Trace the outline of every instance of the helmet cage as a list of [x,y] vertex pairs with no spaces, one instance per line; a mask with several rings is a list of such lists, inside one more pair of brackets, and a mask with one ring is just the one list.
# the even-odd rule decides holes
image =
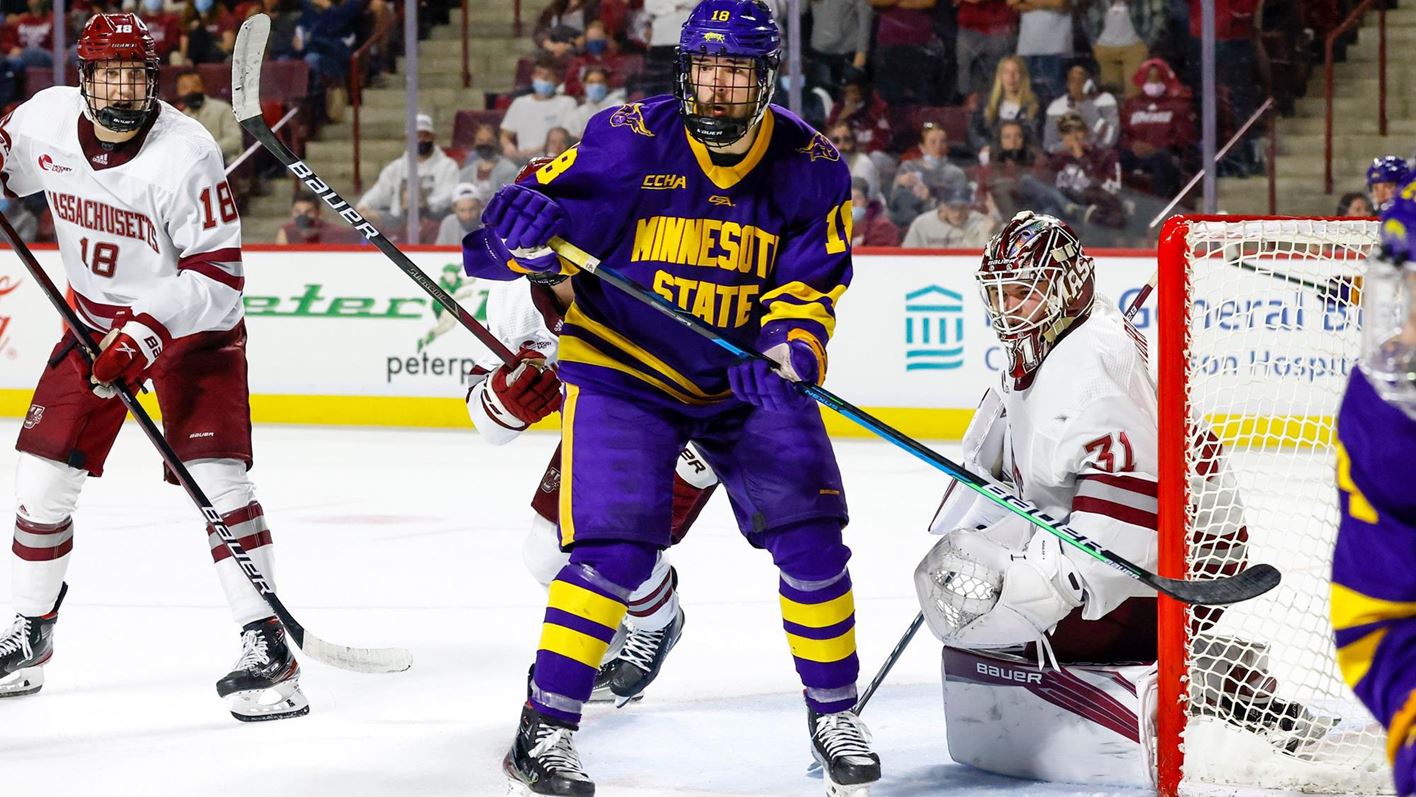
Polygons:
[[[128,60],[111,59],[104,61],[82,61],[80,65],[80,91],[86,105],[86,113],[91,120],[114,132],[125,133],[141,128],[155,108],[157,95],[157,83],[159,70],[156,64],[144,62],[140,65]],[[145,73],[145,92],[142,100],[133,102],[129,107],[116,107],[109,102],[101,108],[97,108],[95,99],[89,90],[90,83],[96,86],[100,83],[99,75],[112,61],[124,64],[121,69],[142,69]]]
[[[85,103],[86,114],[91,120],[114,132],[124,133],[140,129],[156,107],[159,64],[154,40],[142,20],[133,13],[95,15],[86,24],[75,47],[79,65],[79,88]],[[120,75],[117,85],[129,82],[128,70],[143,69],[144,96],[134,98],[123,107],[113,106],[113,89],[104,72],[119,63]],[[109,87],[101,109],[96,106],[99,101],[90,91],[90,86],[96,87],[101,84]]]
[[[740,140],[759,123],[773,96],[781,56],[775,53],[764,56],[735,55],[724,52],[708,52],[705,46],[696,52],[680,49],[677,56],[677,71],[673,94],[680,102],[680,113],[690,134],[702,143],[717,147],[728,146]],[[753,63],[753,84],[746,87],[731,86],[730,89],[747,88],[752,98],[747,101],[753,106],[751,113],[744,116],[731,115],[718,117],[698,112],[698,89],[703,87],[693,82],[693,65],[696,59],[751,59]]]

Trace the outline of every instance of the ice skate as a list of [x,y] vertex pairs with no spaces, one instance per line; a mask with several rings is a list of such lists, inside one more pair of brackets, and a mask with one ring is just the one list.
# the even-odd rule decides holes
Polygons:
[[36,693],[44,686],[43,666],[53,655],[52,637],[59,607],[67,591],[67,584],[61,586],[59,596],[50,612],[38,617],[16,616],[14,623],[6,634],[0,638],[0,698],[23,696]]
[[828,797],[868,797],[870,784],[878,780],[881,774],[879,757],[870,748],[871,737],[868,730],[855,712],[850,710],[821,715],[808,707],[809,727],[812,738],[812,750],[814,758],[822,767]]
[[680,638],[685,621],[685,615],[681,608],[667,627],[652,631],[647,631],[630,627],[623,649],[618,656],[600,669],[596,681],[597,689],[603,684],[613,696],[618,708],[642,697],[642,693],[658,676],[664,660]]
[[578,797],[587,797],[595,794],[595,786],[583,769],[573,742],[575,728],[544,715],[527,705],[523,708],[517,734],[511,749],[505,757],[503,767],[509,781],[507,794],[528,797],[532,795],[572,795]]
[[232,671],[216,683],[218,694],[227,699],[232,716],[244,722],[265,721],[303,716],[309,712],[309,704],[298,685],[299,665],[285,639],[285,630],[275,617],[246,624],[242,631],[242,653]]
[[1305,750],[1324,737],[1338,723],[1335,718],[1319,715],[1301,704],[1275,697],[1263,703],[1222,696],[1217,705],[1202,705],[1198,713],[1216,717],[1231,725],[1259,736],[1283,753],[1298,758],[1305,758]]

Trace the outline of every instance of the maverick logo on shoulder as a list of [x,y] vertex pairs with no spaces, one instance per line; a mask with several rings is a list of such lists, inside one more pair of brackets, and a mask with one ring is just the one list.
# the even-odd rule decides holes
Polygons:
[[906,323],[905,328],[906,362],[905,370],[950,370],[960,368],[964,361],[964,311],[962,294],[937,285],[931,285],[906,294]]

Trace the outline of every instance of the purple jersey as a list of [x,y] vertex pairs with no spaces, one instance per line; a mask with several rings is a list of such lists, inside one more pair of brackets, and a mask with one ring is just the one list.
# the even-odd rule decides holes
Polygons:
[[[787,110],[772,105],[764,114],[756,141],[737,166],[715,166],[704,146],[687,135],[674,98],[662,97],[603,111],[590,120],[582,140],[525,181],[563,206],[570,221],[564,237],[639,283],[690,312],[740,345],[761,350],[788,339],[807,341],[825,366],[824,350],[835,324],[836,303],[851,280],[851,192],[849,171],[829,141]],[[561,338],[560,367],[564,380],[644,396],[692,414],[711,415],[733,400],[725,377],[733,356],[594,277],[575,278],[576,303],[566,316]],[[489,267],[485,259],[468,257],[469,275],[507,280],[524,272],[513,261]]]
[[1416,730],[1416,488],[1416,466],[1412,457],[1416,449],[1416,422],[1382,399],[1361,372],[1354,371],[1339,412],[1338,433],[1340,442],[1337,478],[1340,498],[1341,518],[1333,565],[1332,614],[1341,672],[1356,694],[1389,731],[1388,754],[1397,761],[1396,779],[1401,794],[1413,793],[1412,740]]

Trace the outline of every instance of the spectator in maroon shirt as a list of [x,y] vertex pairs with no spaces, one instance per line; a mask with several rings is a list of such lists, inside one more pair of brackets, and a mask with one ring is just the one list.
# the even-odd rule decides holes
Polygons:
[[890,144],[893,132],[887,117],[885,102],[873,93],[869,85],[858,79],[847,81],[829,114],[825,127],[829,130],[839,124],[847,125],[854,135],[857,148],[867,154],[875,164],[882,180],[887,180],[894,172],[897,160],[886,151]]
[[[1257,58],[1254,44],[1255,16],[1261,0],[1213,0],[1215,23],[1215,64],[1217,84],[1228,92],[1230,115],[1235,130],[1247,120],[1259,104],[1259,81],[1255,73]],[[1189,44],[1185,72],[1187,85],[1200,86],[1199,72],[1201,60],[1202,0],[1189,0]],[[1254,152],[1250,138],[1246,136],[1233,147],[1222,166],[1244,176],[1258,169],[1258,158]]]
[[52,65],[53,20],[49,8],[49,0],[28,0],[28,13],[11,17],[0,29],[0,53],[4,54],[0,61],[0,109],[17,100],[26,69],[30,67],[48,67]]
[[1052,184],[1052,176],[1048,170],[1048,163],[1041,151],[1029,138],[1027,126],[1017,120],[1008,120],[1000,123],[997,137],[989,149],[989,154],[975,170],[973,176],[978,184],[981,198],[986,202],[991,200],[1002,218],[1012,218],[1017,212],[1026,208],[1026,198],[1022,190],[1023,176],[1029,176],[1043,184]]
[[1074,224],[1090,224],[1116,229],[1125,228],[1126,212],[1119,195],[1120,189],[1119,163],[1115,150],[1092,147],[1088,141],[1089,133],[1085,122],[1079,114],[1071,114],[1058,120],[1064,146],[1062,151],[1051,156],[1050,169],[1054,176],[1051,186],[1031,175],[1024,175],[1020,182],[1020,189],[1030,207],[1041,212],[1060,217]]
[[1149,177],[1153,194],[1167,198],[1172,196],[1179,190],[1184,163],[1192,161],[1196,135],[1195,111],[1187,90],[1164,59],[1155,58],[1144,62],[1131,80],[1142,92],[1126,100],[1121,111],[1122,135],[1119,143],[1122,168],[1128,173],[1139,172]]
[[877,199],[871,197],[869,184],[861,178],[854,178],[852,182],[852,246],[896,247],[901,243],[901,234],[899,229],[889,218],[882,203]]
[[147,26],[156,46],[157,56],[163,64],[169,63],[172,53],[180,47],[182,34],[181,19],[175,14],[164,11],[164,0],[143,0],[142,5],[141,18]]
[[1000,60],[1016,51],[1018,14],[1003,0],[952,0],[956,7],[957,31],[956,49],[957,71],[957,91],[961,98],[974,94],[983,95],[987,90]]
[[918,104],[934,105],[942,103],[939,63],[946,55],[943,44],[934,33],[935,0],[870,0],[878,23],[872,57],[874,65],[874,80],[878,90],[889,104]]
[[602,68],[611,78],[609,85],[611,89],[624,88],[627,76],[623,74],[623,58],[618,51],[618,44],[609,37],[603,24],[598,21],[593,21],[585,28],[583,50],[569,61],[565,70],[565,80],[564,93],[573,96],[580,96],[584,93],[582,81],[587,70],[593,67]]

